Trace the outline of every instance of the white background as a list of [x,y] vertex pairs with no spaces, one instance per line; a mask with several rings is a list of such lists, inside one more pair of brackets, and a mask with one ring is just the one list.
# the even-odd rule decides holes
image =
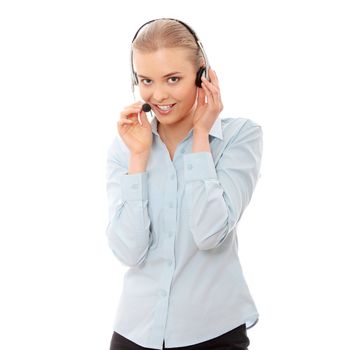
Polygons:
[[121,107],[133,102],[130,86],[129,60],[131,39],[140,25],[149,20],[160,17],[173,17],[184,21],[193,27],[202,41],[212,65],[219,77],[224,107],[222,116],[250,118],[262,126],[264,134],[264,150],[261,176],[251,202],[241,220],[238,232],[241,261],[247,281],[260,313],[260,322],[247,332],[251,342],[250,349],[350,349],[348,333],[349,319],[349,177],[349,99],[350,95],[349,12],[344,1],[301,0],[285,1],[127,1],[12,1],[1,1],[0,10],[0,216],[0,267],[1,271],[0,304],[0,348],[8,350],[27,348],[39,350],[108,349],[124,271],[108,247],[105,232],[107,224],[107,201],[105,189],[106,152],[117,130],[116,125]]

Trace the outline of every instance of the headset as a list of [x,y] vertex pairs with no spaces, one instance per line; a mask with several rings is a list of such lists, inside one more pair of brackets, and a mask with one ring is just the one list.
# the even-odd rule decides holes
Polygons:
[[195,83],[197,87],[201,87],[202,82],[200,78],[204,75],[206,79],[210,81],[209,74],[209,61],[202,44],[198,36],[195,32],[190,26],[179,20],[171,18],[157,18],[159,19],[154,19],[147,22],[140,27],[137,31],[132,40],[131,47],[131,69],[132,91],[134,95],[135,86],[138,85],[138,79],[137,74],[134,70],[133,63],[133,50],[132,45],[141,29],[150,23],[154,22],[158,20],[173,20],[181,24],[191,33],[195,40],[198,46],[202,53],[205,62],[203,67],[200,67],[196,74],[196,78]]

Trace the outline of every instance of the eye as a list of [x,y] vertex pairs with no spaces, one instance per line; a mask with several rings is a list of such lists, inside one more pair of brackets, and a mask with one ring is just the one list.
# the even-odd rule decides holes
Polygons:
[[175,77],[170,77],[168,80],[169,83],[172,84],[176,83],[182,78],[178,77],[173,76]]
[[151,84],[151,80],[149,79],[141,79],[141,82],[145,85],[150,85]]

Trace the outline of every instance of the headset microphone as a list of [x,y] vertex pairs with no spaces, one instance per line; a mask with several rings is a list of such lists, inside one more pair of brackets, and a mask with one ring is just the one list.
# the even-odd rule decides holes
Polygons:
[[151,106],[148,104],[146,103],[142,105],[142,110],[145,112],[150,112],[151,110]]
[[[144,103],[142,106],[142,111],[146,112],[150,112],[151,111],[151,107],[148,103]],[[138,113],[138,120],[141,125],[142,125],[142,122],[140,117],[140,113]]]

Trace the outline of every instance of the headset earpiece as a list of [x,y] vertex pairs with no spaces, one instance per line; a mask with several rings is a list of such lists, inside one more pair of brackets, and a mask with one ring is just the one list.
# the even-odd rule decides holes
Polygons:
[[201,67],[197,72],[196,76],[196,80],[195,83],[197,87],[201,87],[202,83],[201,77],[204,75],[205,77],[206,71],[206,67]]
[[135,72],[133,72],[133,85],[138,85],[138,80],[137,73]]

